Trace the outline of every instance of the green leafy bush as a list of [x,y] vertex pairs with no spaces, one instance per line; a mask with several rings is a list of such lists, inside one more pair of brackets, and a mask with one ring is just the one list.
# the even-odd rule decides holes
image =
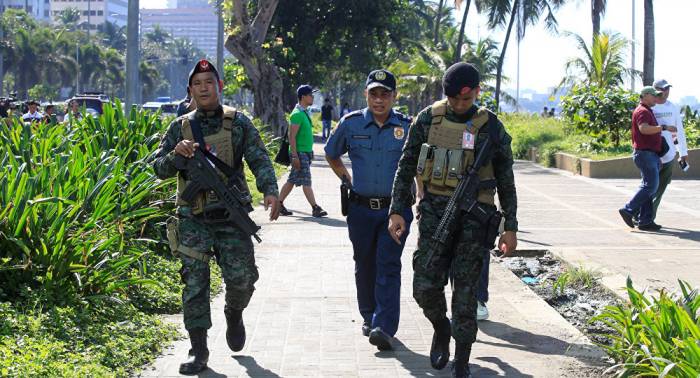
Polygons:
[[629,134],[632,112],[638,102],[638,95],[622,89],[614,88],[602,88],[591,86],[582,86],[578,85],[573,87],[569,95],[562,98],[562,114],[574,127],[578,132],[588,135],[598,144],[602,147],[613,146],[618,147]]
[[178,334],[174,326],[166,324],[155,315],[146,315],[127,304],[105,303],[101,301],[84,301],[79,306],[42,309],[39,302],[21,309],[8,303],[0,302],[0,376],[32,377],[37,376],[47,377],[52,376],[70,377],[109,376],[126,377],[149,361],[161,350],[162,346],[176,338]]
[[659,292],[658,296],[649,298],[634,288],[631,279],[627,279],[627,291],[630,303],[616,306],[609,306],[602,313],[591,320],[604,322],[616,330],[616,334],[610,335],[612,343],[608,346],[602,345],[618,363],[609,370],[617,372],[620,377],[637,376],[647,376],[695,378],[700,376],[700,322],[698,315],[700,300],[697,290],[691,290],[688,284],[679,280],[681,295],[672,295],[663,290]]
[[696,147],[700,146],[700,115],[697,110],[695,111],[691,110],[687,105],[682,111],[683,115],[683,121],[684,129],[686,136],[688,147]]

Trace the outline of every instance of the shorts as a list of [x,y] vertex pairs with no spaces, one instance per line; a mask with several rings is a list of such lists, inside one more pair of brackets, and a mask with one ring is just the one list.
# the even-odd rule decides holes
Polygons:
[[312,152],[299,152],[300,170],[294,170],[293,166],[288,177],[287,182],[294,184],[296,186],[311,186],[311,179],[310,166],[312,158]]

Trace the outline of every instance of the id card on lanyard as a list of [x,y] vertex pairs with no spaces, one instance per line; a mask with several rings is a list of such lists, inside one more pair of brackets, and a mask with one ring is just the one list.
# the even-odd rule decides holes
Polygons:
[[473,150],[475,145],[475,135],[471,132],[472,126],[472,122],[468,120],[467,125],[467,129],[463,131],[462,142],[462,149]]

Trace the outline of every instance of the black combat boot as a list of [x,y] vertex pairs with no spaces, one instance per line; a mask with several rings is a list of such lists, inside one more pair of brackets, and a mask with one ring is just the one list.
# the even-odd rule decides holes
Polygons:
[[209,351],[207,347],[207,330],[202,328],[195,328],[189,331],[188,331],[192,348],[188,351],[189,359],[180,365],[179,372],[184,375],[194,375],[199,373],[206,369],[209,355]]
[[455,354],[452,366],[452,378],[471,378],[472,376],[470,372],[469,365],[469,360],[471,349],[471,345],[464,343],[457,343],[455,349]]
[[243,349],[246,339],[246,333],[242,315],[242,310],[226,309],[224,310],[227,324],[226,340],[229,347],[232,351],[237,352],[241,351]]
[[451,324],[448,318],[445,317],[440,320],[433,322],[434,332],[430,352],[430,360],[433,368],[439,370],[443,369],[449,361],[450,353],[450,347],[449,347],[451,336]]

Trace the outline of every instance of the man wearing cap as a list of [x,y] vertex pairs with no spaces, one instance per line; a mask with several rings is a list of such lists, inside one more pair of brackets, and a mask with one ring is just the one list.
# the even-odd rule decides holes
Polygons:
[[660,155],[662,148],[662,142],[661,131],[676,132],[676,126],[659,125],[651,109],[655,106],[661,93],[651,86],[645,86],[640,92],[640,103],[633,112],[631,128],[633,151],[633,161],[640,171],[642,180],[639,189],[629,202],[619,209],[619,213],[626,224],[631,228],[635,227],[633,219],[634,215],[639,211],[639,229],[645,231],[656,231],[662,228],[653,221],[653,198],[659,186],[659,171],[661,164]]
[[[479,73],[473,65],[461,62],[449,67],[443,78],[443,91],[447,97],[420,112],[411,126],[394,181],[390,211],[389,232],[398,244],[408,228],[404,213],[411,204],[411,181],[416,174],[424,182],[425,193],[417,208],[420,213],[418,247],[413,256],[414,277],[412,294],[435,329],[430,352],[431,365],[436,369],[443,369],[449,360],[451,336],[456,342],[452,373],[454,377],[470,377],[468,361],[472,345],[476,339],[477,327],[476,319],[477,305],[476,292],[486,250],[493,247],[495,239],[487,240],[488,231],[494,227],[477,220],[464,210],[458,212],[454,228],[435,265],[428,262],[432,237],[449,200],[462,175],[484,146],[487,139],[492,141],[491,148],[484,150],[488,158],[478,171],[479,182],[477,197],[479,207],[496,215],[494,200],[496,189],[505,221],[503,233],[497,244],[506,256],[511,254],[517,246],[517,199],[512,164],[511,138],[495,114],[474,104],[480,92]],[[444,291],[450,272],[453,276],[452,321],[446,317],[447,306]]]
[[39,102],[30,99],[27,103],[28,108],[28,112],[22,116],[22,122],[38,122],[43,120],[43,114],[38,111]]
[[671,182],[674,161],[678,151],[679,155],[678,161],[682,164],[687,164],[688,152],[687,143],[679,108],[668,99],[670,92],[671,85],[665,80],[661,79],[654,82],[654,88],[662,93],[657,99],[657,103],[652,109],[655,117],[660,125],[674,126],[678,131],[674,133],[668,130],[661,131],[661,136],[665,139],[669,147],[668,152],[661,157],[661,168],[659,174],[659,186],[653,200],[653,214],[652,219],[654,223],[660,202],[667,186]]
[[[411,119],[391,109],[396,98],[396,79],[391,72],[381,69],[371,72],[367,78],[365,92],[367,107],[344,116],[330,137],[325,147],[326,158],[338,178],[346,177],[352,184],[347,212],[347,220],[349,236],[353,246],[358,307],[363,320],[362,333],[369,338],[369,342],[381,350],[392,349],[391,340],[397,331],[399,322],[401,270],[401,256],[408,232],[401,236],[399,244],[395,243],[387,231],[388,211],[393,180]],[[348,153],[354,178],[348,172],[341,159],[344,153]],[[409,226],[413,217],[410,205],[401,211]]]
[[308,107],[312,105],[314,97],[313,95],[314,89],[308,85],[301,85],[297,90],[298,103],[290,115],[289,122],[290,124],[288,134],[290,150],[291,165],[292,165],[287,181],[282,187],[280,193],[280,214],[284,216],[289,216],[294,214],[284,206],[283,202],[287,197],[295,186],[302,186],[303,192],[312,209],[312,215],[315,217],[322,217],[327,215],[327,212],[322,209],[316,202],[312,187],[310,167],[313,156],[313,127],[311,119],[308,113]]
[[[209,353],[207,346],[207,330],[212,326],[209,301],[209,260],[213,255],[221,269],[226,288],[224,312],[227,324],[226,341],[233,351],[241,351],[246,339],[242,313],[250,301],[258,276],[251,237],[229,224],[215,194],[202,191],[194,201],[188,203],[180,196],[189,182],[185,173],[178,171],[174,164],[176,155],[192,158],[198,148],[219,171],[229,185],[235,185],[243,191],[247,191],[242,162],[243,157],[255,176],[257,189],[264,194],[264,207],[270,210],[270,221],[278,217],[278,191],[274,170],[258,131],[244,114],[229,107],[220,105],[220,95],[223,85],[213,64],[201,59],[190,73],[188,83],[191,94],[197,105],[196,110],[178,118],[171,123],[154,155],[153,168],[160,179],[178,176],[177,215],[168,221],[168,237],[171,248],[182,262],[181,277],[185,285],[183,292],[184,323],[191,341],[190,358],[180,366],[180,374],[196,374],[206,369]],[[235,173],[228,177],[225,171]]]

